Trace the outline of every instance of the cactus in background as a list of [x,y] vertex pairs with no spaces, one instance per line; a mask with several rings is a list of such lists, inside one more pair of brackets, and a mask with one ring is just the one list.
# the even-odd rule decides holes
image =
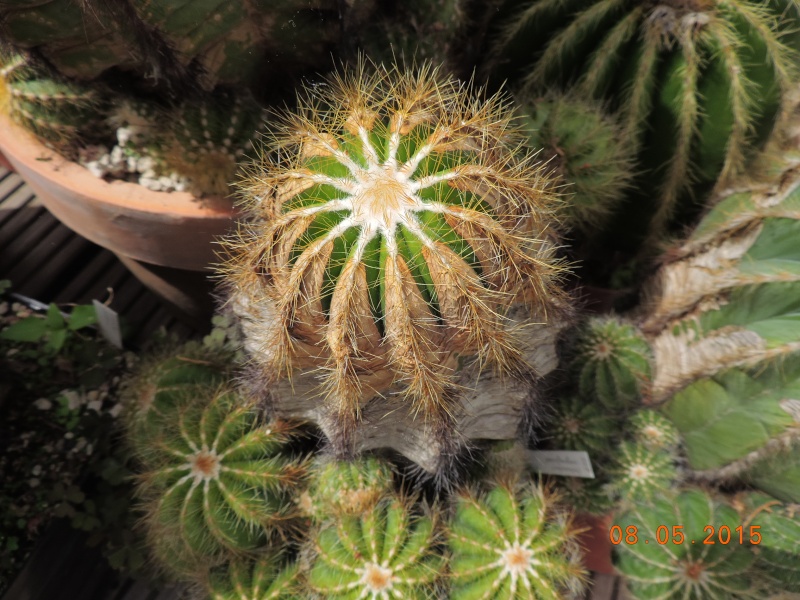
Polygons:
[[[241,318],[248,348],[257,367],[255,378],[275,396],[281,379],[322,367],[326,371],[321,391],[313,382],[310,394],[324,395],[322,425],[340,453],[352,451],[351,436],[367,400],[396,390],[406,403],[402,413],[393,413],[390,429],[405,418],[417,432],[431,429],[429,441],[414,441],[420,452],[439,447],[444,436],[453,436],[453,421],[461,411],[461,388],[474,387],[475,369],[491,371],[524,382],[548,345],[543,342],[531,357],[515,334],[515,322],[536,318],[554,325],[563,301],[558,279],[562,266],[554,254],[551,217],[556,205],[540,167],[523,145],[502,97],[472,99],[470,89],[426,66],[407,73],[378,67],[370,75],[362,63],[354,74],[340,75],[325,86],[307,90],[297,113],[286,116],[270,147],[281,150],[280,160],[270,158],[255,166],[249,181],[242,187],[253,222],[227,243],[231,256],[224,274],[233,306]],[[371,403],[383,418],[387,413],[382,403]],[[472,402],[470,417],[481,412],[479,402]],[[519,419],[502,435],[515,436]],[[530,338],[549,330],[539,327]]]
[[42,64],[38,64],[28,55],[3,52],[0,56],[0,104],[12,119],[29,130],[45,142],[61,150],[68,151],[84,136],[88,125],[101,125],[101,97],[98,91],[52,76]]
[[183,405],[205,401],[209,389],[215,389],[225,383],[227,376],[226,369],[210,357],[190,352],[184,352],[174,356],[160,356],[144,360],[126,383],[123,395],[126,438],[138,460],[147,466],[152,466],[153,460],[158,458],[161,451],[157,448],[160,439],[171,426]]
[[280,527],[291,515],[290,493],[303,475],[303,464],[287,455],[285,446],[290,436],[290,427],[280,422],[262,423],[254,409],[239,395],[224,388],[208,388],[204,400],[182,404],[155,446],[159,456],[153,456],[153,465],[141,475],[142,494],[148,500],[146,521],[152,536],[172,541],[162,548],[172,550],[169,555],[158,557],[166,563],[186,563],[193,557],[215,557],[227,552],[240,553],[264,545],[273,527]]
[[612,465],[608,470],[610,478],[609,490],[616,494],[624,504],[646,500],[650,500],[655,496],[670,489],[679,476],[674,464],[674,455],[662,450],[652,450],[640,443],[628,442],[622,442]]
[[343,515],[321,529],[314,540],[315,555],[306,584],[316,595],[333,600],[340,598],[363,598],[373,600],[395,598],[422,600],[433,597],[439,580],[443,575],[446,560],[435,552],[438,541],[437,525],[434,516],[415,516],[407,501],[395,498],[388,498],[359,515]]
[[564,191],[571,196],[564,210],[566,226],[585,234],[602,226],[628,191],[634,171],[634,155],[632,146],[623,142],[621,129],[618,123],[598,105],[577,95],[551,93],[542,97],[525,100],[518,99],[519,111],[523,124],[529,131],[529,143],[535,149],[543,149],[538,156],[558,177],[557,183],[565,184]]
[[[629,510],[616,516],[614,524],[620,527],[621,542],[616,546],[618,558],[614,565],[622,573],[633,596],[641,600],[661,598],[691,598],[701,600],[733,600],[755,597],[759,590],[757,573],[754,567],[755,557],[750,547],[749,539],[745,535],[744,544],[740,544],[735,531],[741,522],[735,510],[726,504],[717,501],[702,491],[692,490],[672,496],[654,498],[651,502],[634,504]],[[716,534],[724,526],[728,527],[732,537],[729,544],[707,544],[701,543],[710,536],[705,528],[710,525]]]
[[742,516],[745,536],[751,537],[757,532],[761,535],[756,554],[756,566],[769,589],[775,591],[800,592],[800,504],[784,504],[766,495],[757,493],[743,493],[736,497],[733,503]]
[[236,560],[221,568],[211,569],[206,586],[211,600],[293,600],[299,598],[298,589],[298,566],[295,562],[286,565],[279,554],[272,553],[248,560]]
[[189,191],[199,196],[207,195],[226,196],[230,194],[229,186],[234,180],[240,162],[263,125],[263,111],[249,95],[238,94],[218,89],[214,94],[186,101],[169,114],[164,121],[169,124],[171,142],[167,142],[168,147],[164,156],[164,167],[174,170],[189,180]]
[[[721,196],[687,241],[671,252],[648,290],[651,308],[641,320],[641,327],[653,346],[655,371],[650,399],[679,429],[694,477],[718,481],[755,473],[766,487],[769,470],[759,467],[773,455],[789,451],[779,462],[790,465],[800,434],[800,412],[797,401],[800,378],[800,337],[795,316],[800,300],[797,265],[797,208],[800,204],[800,168],[789,163],[768,183],[750,183]],[[793,483],[780,476],[772,484],[781,485],[784,481],[798,489],[796,476]]]
[[562,499],[564,504],[578,513],[588,513],[594,515],[606,515],[615,508],[615,501],[608,487],[609,482],[606,476],[599,472],[595,472],[596,478],[564,477],[554,477],[553,481],[556,491]]
[[[467,20],[464,0],[410,0],[387,2],[366,2],[362,1],[353,5],[371,5],[371,11],[348,26],[348,37],[353,36],[357,41],[359,50],[376,63],[404,62],[410,64],[426,61],[443,64],[448,71],[460,71],[464,57],[458,55],[460,38]],[[364,27],[364,22],[368,22],[370,26]]]
[[317,522],[344,515],[357,516],[371,509],[394,488],[391,464],[374,457],[361,457],[351,461],[340,461],[319,459],[309,470],[309,488],[303,494],[300,500],[302,510]]
[[519,485],[512,483],[495,485],[481,493],[461,492],[456,501],[455,513],[449,525],[451,600],[490,597],[499,600],[520,600],[531,597],[552,599],[563,598],[566,593],[576,595],[583,590],[586,576],[580,564],[576,530],[568,515],[559,511],[557,496],[529,482]]
[[130,30],[116,25],[99,2],[75,2],[71,0],[39,0],[34,2],[26,1],[4,2],[0,10],[0,39],[21,49],[34,49],[49,61],[63,75],[85,81],[94,79],[107,69],[117,66],[125,71],[142,65],[142,57],[134,46]]
[[594,317],[587,320],[578,332],[575,344],[575,355],[571,362],[573,368],[577,373],[580,393],[587,398],[597,398],[604,407],[613,411],[619,411],[628,408],[638,399],[642,389],[648,383],[650,376],[650,348],[640,332],[632,325],[614,317]]
[[636,179],[636,192],[620,213],[620,232],[647,233],[654,239],[662,235],[679,202],[690,188],[696,193],[741,171],[752,148],[762,143],[770,131],[787,92],[796,80],[796,34],[800,9],[793,0],[781,0],[771,3],[742,0],[663,0],[643,3],[633,0],[536,0],[506,3],[496,24],[491,71],[498,78],[522,79],[524,88],[548,90],[555,86],[574,86],[584,97],[603,98],[622,115],[626,143],[638,149],[643,176]]
[[607,414],[601,407],[594,403],[585,401],[579,397],[573,397],[556,405],[554,415],[543,428],[542,438],[549,440],[549,445],[556,450],[579,450],[588,452],[593,459],[608,452],[611,438],[614,436],[617,425],[614,419]]
[[634,441],[651,451],[663,451],[670,452],[674,451],[680,442],[680,435],[674,424],[667,418],[653,410],[644,409],[639,411],[630,419],[629,424]]

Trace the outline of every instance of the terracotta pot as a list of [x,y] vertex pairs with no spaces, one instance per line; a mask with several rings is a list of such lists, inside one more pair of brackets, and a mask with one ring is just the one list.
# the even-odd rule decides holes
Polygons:
[[[67,160],[44,146],[30,133],[10,121],[6,115],[0,115],[0,150],[55,217],[78,234],[124,258],[126,263],[139,261],[147,271],[151,265],[179,270],[184,280],[193,276],[206,289],[197,291],[191,287],[176,295],[168,289],[160,289],[159,278],[149,277],[143,283],[191,313],[204,312],[204,308],[190,306],[194,294],[207,294],[208,285],[203,282],[208,272],[208,266],[217,261],[213,240],[230,229],[234,212],[231,201],[227,199],[200,200],[188,193],[176,192],[171,193],[155,192],[138,185],[120,181],[108,182],[96,177],[83,167]],[[164,281],[169,281],[169,272],[158,268]],[[207,298],[199,299],[199,305],[209,306]]]
[[580,536],[580,543],[584,551],[583,562],[585,568],[596,573],[609,574],[616,574],[612,561],[612,546],[609,535],[613,519],[613,514],[598,516],[585,513],[581,513],[576,516],[576,525],[586,530]]

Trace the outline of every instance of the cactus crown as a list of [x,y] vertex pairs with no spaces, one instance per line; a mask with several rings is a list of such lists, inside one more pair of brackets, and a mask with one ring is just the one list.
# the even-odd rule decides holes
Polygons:
[[270,352],[264,375],[272,379],[289,373],[293,367],[324,365],[327,371],[325,390],[344,418],[356,419],[362,392],[369,397],[381,389],[366,374],[388,370],[390,382],[401,381],[417,412],[427,419],[447,414],[456,353],[470,355],[502,372],[528,372],[520,350],[507,325],[505,313],[513,301],[529,301],[542,313],[554,307],[560,294],[555,282],[559,270],[549,229],[556,203],[532,154],[526,150],[503,97],[475,98],[471,87],[443,77],[428,65],[406,73],[377,66],[371,75],[362,63],[355,73],[336,76],[328,85],[307,90],[296,113],[286,116],[270,144],[278,157],[256,165],[242,192],[257,222],[229,243],[233,255],[227,277],[240,303],[257,308],[268,302],[277,314],[276,327],[264,335]]
[[445,560],[434,552],[438,534],[435,521],[430,517],[413,515],[405,500],[389,497],[358,516],[343,516],[321,530],[315,542],[316,558],[309,575],[308,586],[315,592],[326,598],[362,598],[366,600],[388,600],[392,598],[407,598],[411,600],[422,600],[433,597],[437,580],[441,577]]
[[451,600],[487,597],[506,600],[520,600],[531,597],[554,599],[563,597],[566,592],[577,594],[583,587],[584,573],[579,564],[576,540],[577,531],[566,515],[559,513],[557,496],[530,483],[523,485],[510,483],[496,485],[482,493],[463,492],[457,500],[454,517],[449,526],[449,540],[451,551]]

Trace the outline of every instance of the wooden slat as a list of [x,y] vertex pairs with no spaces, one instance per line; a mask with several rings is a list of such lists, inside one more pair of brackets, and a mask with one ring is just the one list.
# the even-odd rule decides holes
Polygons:
[[89,304],[93,298],[90,297],[89,291],[99,274],[106,272],[117,260],[115,256],[109,251],[97,247],[97,252],[72,279],[64,288],[55,294],[54,301],[58,303],[63,303],[72,302],[82,304]]
[[30,208],[36,207],[33,201],[35,197],[32,191],[26,186],[21,186],[9,195],[0,199],[0,227],[9,219],[14,215],[16,211],[25,207]]

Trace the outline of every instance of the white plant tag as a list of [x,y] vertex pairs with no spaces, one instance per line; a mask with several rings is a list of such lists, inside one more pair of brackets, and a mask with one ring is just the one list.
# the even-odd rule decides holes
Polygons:
[[93,304],[95,309],[98,321],[98,325],[100,332],[108,342],[119,349],[123,348],[121,331],[119,321],[119,316],[114,310],[97,300],[93,300]]
[[584,451],[529,451],[527,453],[529,463],[533,469],[541,473],[555,475],[588,478],[595,478],[589,455]]

